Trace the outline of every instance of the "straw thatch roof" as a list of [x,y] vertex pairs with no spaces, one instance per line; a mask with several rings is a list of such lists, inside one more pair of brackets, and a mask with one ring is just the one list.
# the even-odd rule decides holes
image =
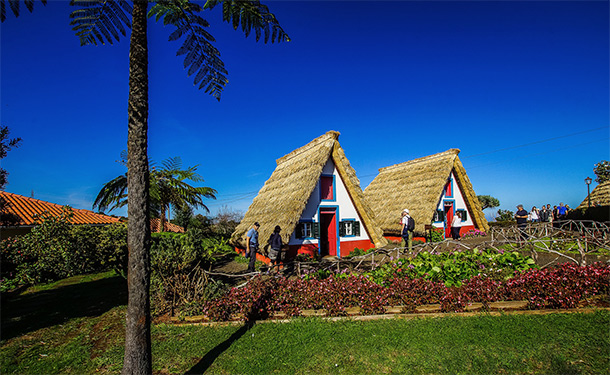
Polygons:
[[471,218],[477,228],[487,231],[489,227],[482,211],[480,203],[473,189],[472,185],[458,156],[460,149],[451,149],[444,152],[380,169],[379,174],[364,191],[367,202],[373,210],[378,223],[386,235],[400,235],[400,216],[403,209],[408,208],[416,223],[415,232],[424,233],[426,224],[431,224],[434,213],[438,205],[444,189],[452,171],[466,203]]
[[[601,206],[610,206],[610,179],[597,185],[590,194],[590,198],[591,206],[596,206],[597,204]],[[588,208],[589,201],[586,196],[583,202],[576,208],[580,209],[584,209]]]
[[310,197],[320,178],[323,168],[331,157],[352,201],[362,220],[363,226],[376,246],[383,246],[388,242],[383,238],[381,229],[375,224],[372,211],[367,205],[358,179],[354,170],[347,159],[338,141],[339,133],[335,131],[330,131],[277,160],[277,167],[253,201],[241,222],[237,227],[232,236],[232,244],[239,247],[245,248],[245,238],[247,231],[254,222],[259,222],[261,226],[259,230],[259,240],[262,244],[269,238],[275,226],[279,225],[282,229],[281,233],[283,242],[287,243],[291,234],[295,229]]

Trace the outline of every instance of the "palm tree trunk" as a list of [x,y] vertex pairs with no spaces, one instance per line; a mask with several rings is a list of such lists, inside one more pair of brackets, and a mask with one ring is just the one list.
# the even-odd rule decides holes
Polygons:
[[129,92],[128,107],[128,245],[129,250],[128,269],[128,303],[126,321],[126,332],[124,362],[122,374],[152,374],[150,321],[150,302],[149,298],[150,272],[149,177],[147,151],[148,87],[148,72],[147,21],[146,15],[148,2],[144,0],[135,0],[132,15],[132,28],[130,44]]
[[165,232],[166,220],[167,222],[166,217],[167,209],[165,203],[162,203],[161,208],[160,226],[158,232]]

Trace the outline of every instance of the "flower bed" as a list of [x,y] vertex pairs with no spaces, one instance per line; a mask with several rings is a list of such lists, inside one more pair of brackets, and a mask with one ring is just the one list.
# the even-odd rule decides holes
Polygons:
[[360,315],[384,314],[387,306],[403,306],[403,310],[412,312],[419,306],[438,303],[442,312],[462,312],[472,303],[481,303],[485,309],[492,302],[507,300],[528,300],[528,309],[559,308],[574,308],[583,300],[589,297],[608,294],[610,287],[610,266],[599,263],[584,267],[568,264],[556,268],[527,270],[516,273],[512,279],[498,280],[477,276],[465,281],[459,286],[447,286],[442,282],[419,278],[391,277],[382,285],[373,281],[372,277],[358,275],[346,277],[332,276],[322,280],[316,279],[255,278],[244,288],[233,288],[225,296],[204,303],[202,312],[209,320],[222,321],[236,319],[255,320],[266,319],[276,313],[286,316],[300,316],[304,310],[324,310],[328,316],[347,316],[349,308],[360,307]]

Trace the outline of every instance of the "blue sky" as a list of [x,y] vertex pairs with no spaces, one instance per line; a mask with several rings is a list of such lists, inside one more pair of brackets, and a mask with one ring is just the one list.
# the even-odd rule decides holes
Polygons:
[[[593,176],[594,163],[610,159],[609,78],[609,9],[607,1],[382,1],[272,1],[266,2],[292,40],[288,43],[264,45],[221,22],[221,14],[215,10],[204,14],[227,69],[229,82],[219,102],[196,88],[182,67],[182,59],[174,55],[180,43],[166,41],[171,29],[149,22],[150,75],[149,156],[156,161],[179,155],[185,166],[198,165],[206,186],[218,189],[218,200],[209,202],[212,216],[223,206],[244,212],[275,168],[275,160],[330,130],[342,132],[339,140],[365,189],[382,167],[459,147],[460,156],[477,194],[498,197],[502,208],[513,210],[516,204],[533,205],[566,203],[575,208],[586,196],[585,176]],[[22,146],[10,152],[1,165],[10,172],[7,191],[57,203],[89,209],[103,184],[126,170],[116,161],[127,144],[128,37],[113,45],[81,47],[69,26],[69,2],[50,0],[46,7],[36,2],[33,14],[24,10],[18,19],[11,14],[1,26],[1,124],[10,128],[12,137],[22,137]]]

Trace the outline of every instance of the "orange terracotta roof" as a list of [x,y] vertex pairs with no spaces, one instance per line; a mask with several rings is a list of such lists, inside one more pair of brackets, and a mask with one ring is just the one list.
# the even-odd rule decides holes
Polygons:
[[[45,213],[55,216],[59,216],[62,212],[64,206],[40,200],[2,191],[0,191],[0,197],[10,203],[6,212],[18,216],[21,220],[17,226],[30,225],[36,224],[34,215],[39,215]],[[73,216],[71,220],[71,224],[106,224],[117,223],[121,219],[101,214],[99,214],[89,210],[72,208]]]
[[[165,232],[183,233],[185,232],[183,227],[182,229],[182,227],[166,221],[165,224]],[[151,231],[154,232],[159,232],[159,229],[161,225],[161,220],[158,218],[152,218],[150,219],[151,223]]]

